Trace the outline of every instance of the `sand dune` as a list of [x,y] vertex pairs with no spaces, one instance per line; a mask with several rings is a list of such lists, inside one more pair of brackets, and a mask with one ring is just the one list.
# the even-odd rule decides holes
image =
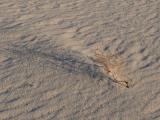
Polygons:
[[[160,118],[160,40],[160,0],[22,0],[1,0],[0,3],[0,120],[159,120]],[[96,51],[97,47],[104,57],[104,63],[96,58]],[[129,89],[123,85],[119,84],[116,80],[128,81]],[[121,61],[121,65],[110,66],[111,62]],[[111,61],[104,64],[107,60]],[[108,72],[105,71],[107,67]]]

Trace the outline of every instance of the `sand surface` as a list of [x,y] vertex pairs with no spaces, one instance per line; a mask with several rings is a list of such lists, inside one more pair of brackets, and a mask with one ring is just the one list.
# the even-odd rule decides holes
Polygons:
[[[160,0],[0,0],[0,120],[160,120]],[[113,70],[118,80],[124,80],[128,82],[129,88],[114,82],[109,73],[104,74],[104,68],[95,60],[97,48],[102,55],[106,56],[106,60],[116,61],[120,61]],[[113,57],[107,57],[113,54]]]

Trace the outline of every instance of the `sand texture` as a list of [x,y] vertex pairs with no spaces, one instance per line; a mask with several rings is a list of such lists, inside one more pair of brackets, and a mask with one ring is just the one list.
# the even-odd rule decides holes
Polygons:
[[0,0],[0,120],[160,120],[160,0]]

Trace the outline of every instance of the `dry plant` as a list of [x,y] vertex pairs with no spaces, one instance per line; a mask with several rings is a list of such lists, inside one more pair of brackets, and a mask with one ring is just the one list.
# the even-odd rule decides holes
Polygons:
[[98,46],[95,52],[95,57],[94,61],[102,68],[104,69],[102,70],[105,75],[109,75],[112,79],[113,81],[126,87],[129,88],[128,82],[124,80],[120,80],[120,74],[118,73],[121,73],[120,66],[121,68],[122,60],[116,55],[104,55],[102,51],[101,52],[99,48],[98,50]]

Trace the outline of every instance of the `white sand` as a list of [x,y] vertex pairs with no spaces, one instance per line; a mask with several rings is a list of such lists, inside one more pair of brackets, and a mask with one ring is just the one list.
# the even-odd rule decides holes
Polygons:
[[[0,120],[160,120],[160,14],[160,0],[0,0]],[[58,50],[58,54],[68,51],[78,59],[92,64],[90,57],[94,57],[96,46],[100,46],[104,54],[114,54],[118,53],[124,62],[119,72],[122,72],[121,78],[129,82],[129,88],[126,88],[107,79],[100,81],[93,80],[93,78],[86,75],[84,71],[77,68],[78,73],[70,72],[62,68],[62,63],[56,62],[52,59],[53,51]],[[55,66],[60,64],[60,68]],[[34,50],[39,51],[34,53]]]

